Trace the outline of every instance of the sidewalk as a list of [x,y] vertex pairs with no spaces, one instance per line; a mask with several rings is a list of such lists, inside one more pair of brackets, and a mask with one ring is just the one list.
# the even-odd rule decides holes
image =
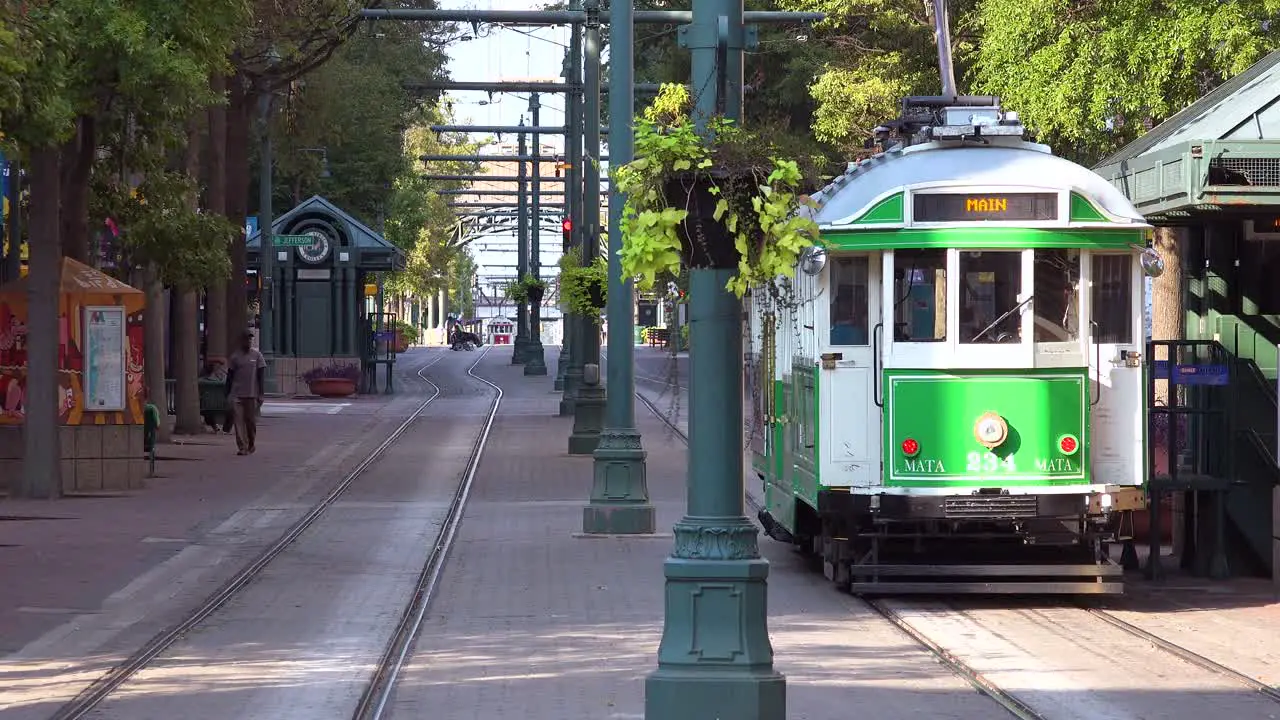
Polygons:
[[[644,717],[644,677],[655,669],[664,613],[663,561],[673,549],[670,527],[682,516],[685,505],[686,454],[684,445],[640,404],[635,415],[647,454],[647,484],[657,512],[657,537],[581,538],[582,508],[589,500],[593,459],[566,455],[572,419],[557,417],[558,398],[548,378],[524,378],[521,368],[509,366],[510,351],[492,350],[476,372],[503,387],[504,400],[479,469],[457,539],[417,643],[415,655],[396,688],[394,718],[458,719],[594,720]],[[761,535],[760,546],[771,560],[769,620],[777,668],[788,677],[788,718],[822,720],[847,716],[852,708],[876,718],[988,718],[997,709],[875,616],[829,586],[820,574],[803,569],[786,548]]]
[[173,614],[190,608],[237,570],[240,563],[260,550],[335,481],[346,474],[421,402],[425,385],[413,373],[441,350],[420,350],[405,356],[397,396],[375,395],[337,401],[268,400],[260,421],[258,451],[251,457],[236,457],[233,436],[218,433],[179,438],[158,448],[157,473],[139,492],[34,502],[0,498],[0,654],[14,660],[70,658],[72,653],[128,651],[169,623]]

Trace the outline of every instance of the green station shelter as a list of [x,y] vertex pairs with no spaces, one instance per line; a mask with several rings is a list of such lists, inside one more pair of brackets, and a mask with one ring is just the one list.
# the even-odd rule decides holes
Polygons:
[[[371,331],[364,290],[376,273],[400,271],[406,266],[403,252],[370,228],[321,196],[313,196],[272,221],[274,235],[287,237],[274,247],[273,282],[277,289],[273,335],[275,388],[288,396],[307,390],[297,376],[317,366],[339,363],[363,364],[367,359]],[[247,238],[248,267],[261,273],[261,229]],[[309,236],[310,240],[299,245],[299,236]]]
[[[1094,170],[1122,191],[1154,226],[1173,228],[1181,261],[1169,265],[1179,271],[1185,312],[1183,344],[1149,346],[1147,364],[1156,379],[1180,378],[1183,382],[1158,404],[1186,409],[1165,415],[1153,407],[1153,417],[1179,424],[1179,441],[1171,459],[1183,478],[1168,488],[1186,493],[1187,535],[1200,549],[1200,557],[1182,564],[1214,576],[1274,576],[1280,553],[1280,494],[1277,490],[1277,347],[1280,342],[1280,54],[1277,50],[1097,165]],[[1223,382],[1204,382],[1205,377],[1220,377]]]

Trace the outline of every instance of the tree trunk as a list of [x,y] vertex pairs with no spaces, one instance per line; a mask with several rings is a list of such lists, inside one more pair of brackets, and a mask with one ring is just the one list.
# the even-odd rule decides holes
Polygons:
[[62,188],[59,147],[46,147],[35,150],[31,157],[31,207],[28,292],[27,372],[24,408],[24,470],[22,480],[10,488],[14,497],[55,498],[62,494],[58,399],[59,292],[62,249],[60,243],[61,228],[60,197]]
[[[179,316],[177,320],[174,366],[176,404],[177,415],[174,432],[178,434],[196,434],[201,433],[203,425],[199,407],[198,364],[199,337],[198,326],[198,297],[195,290],[181,289]],[[192,122],[188,130],[187,142],[183,156],[184,170],[192,177],[199,177],[200,144],[196,122]],[[214,338],[226,339],[221,333],[211,332],[209,336],[211,349]],[[194,194],[188,199],[192,208],[197,207],[197,198]]]
[[[224,146],[226,215],[241,227],[246,226],[250,186],[249,167],[249,149],[250,127],[254,103],[244,78],[238,75],[231,77]],[[246,238],[243,234],[232,241],[230,257],[231,261],[231,280],[227,283],[225,324],[228,347],[232,347],[249,325],[246,288],[247,266]]]
[[[1183,338],[1185,319],[1184,292],[1184,270],[1182,256],[1187,238],[1187,231],[1182,228],[1163,228],[1157,228],[1154,235],[1153,246],[1165,262],[1165,271],[1161,276],[1152,280],[1152,340],[1174,340]],[[1157,404],[1166,404],[1168,399],[1168,382],[1157,380],[1155,391]],[[1151,360],[1162,360],[1167,358],[1159,357]]]
[[[1152,340],[1175,340],[1184,338],[1185,320],[1184,268],[1183,255],[1187,241],[1187,230],[1183,228],[1162,227],[1156,229],[1152,244],[1166,264],[1162,276],[1152,279]],[[1174,492],[1168,499],[1171,509],[1169,526],[1174,554],[1180,557],[1185,550],[1185,519],[1186,493]],[[1157,405],[1166,405],[1170,402],[1168,381],[1156,380],[1153,399]],[[1178,462],[1177,448],[1156,449],[1157,465],[1163,464],[1163,459],[1167,457],[1170,464]],[[1171,367],[1177,359],[1161,355],[1148,360],[1170,360]],[[1176,417],[1166,416],[1167,421],[1176,422]]]
[[78,118],[76,132],[66,144],[62,158],[63,166],[62,180],[63,184],[61,202],[62,252],[65,256],[93,266],[99,264],[90,256],[89,207],[89,185],[91,172],[96,153],[96,122],[93,116],[83,115]]
[[[227,212],[227,185],[226,164],[227,112],[225,104],[214,104],[208,108],[209,141],[208,150],[209,167],[206,204],[209,212],[226,214],[233,221],[243,225],[243,221]],[[227,303],[228,281],[222,280],[205,287],[205,319],[206,359],[227,358],[229,351],[227,328]],[[216,73],[210,78],[211,90],[216,94],[224,94],[228,88],[225,76]],[[180,317],[180,322],[184,322],[186,297],[184,292],[180,301],[184,310]]]
[[144,282],[147,299],[144,311],[144,354],[145,380],[150,401],[159,409],[161,421],[157,431],[157,442],[168,442],[170,438],[167,409],[165,374],[165,345],[166,307],[163,285],[160,281],[154,267],[148,269]]
[[199,406],[198,369],[198,294],[194,291],[180,291],[175,343],[174,362],[176,418],[174,434],[194,435],[202,432],[203,424]]

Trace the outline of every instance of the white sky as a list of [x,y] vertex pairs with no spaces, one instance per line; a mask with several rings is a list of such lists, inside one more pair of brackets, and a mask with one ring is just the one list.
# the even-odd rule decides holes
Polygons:
[[[562,65],[569,38],[569,27],[511,28],[481,25],[481,38],[455,43],[449,50],[450,61],[448,67],[452,80],[469,82],[534,81],[562,82]],[[523,114],[526,124],[532,124],[528,109],[529,95],[517,93],[494,94],[491,104],[481,105],[481,101],[489,101],[488,93],[451,91],[447,94],[452,100],[457,124],[498,125],[518,125]],[[543,3],[533,0],[442,0],[441,9],[512,10],[535,10]],[[564,93],[539,95],[541,106],[539,123],[543,125],[564,125]],[[562,136],[548,136],[541,138],[544,144],[563,147]],[[514,136],[503,136],[502,141],[514,141]]]

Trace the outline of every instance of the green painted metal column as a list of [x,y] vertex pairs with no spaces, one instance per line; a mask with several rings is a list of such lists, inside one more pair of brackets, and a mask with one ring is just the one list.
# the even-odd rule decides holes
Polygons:
[[[767,626],[767,562],[759,554],[757,528],[744,513],[742,302],[724,287],[737,268],[690,267],[690,371],[688,513],[674,526],[675,550],[663,566],[666,579],[665,620],[657,668],[646,680],[646,717],[650,720],[784,720],[786,716],[786,679],[775,670]],[[696,93],[695,119],[704,134],[708,118],[720,113],[740,122],[742,84],[743,0],[693,0],[693,21],[684,38],[692,53],[692,87],[703,89]]]
[[[517,233],[517,261],[516,282],[521,282],[529,270],[526,181],[526,166],[524,160],[518,160]],[[528,304],[524,301],[519,301],[516,308],[516,336],[513,342],[513,353],[511,363],[515,365],[525,363],[528,349]],[[527,154],[526,134],[522,132],[518,136],[518,154],[522,157]],[[522,116],[519,126],[526,126]]]
[[[621,222],[624,199],[610,183],[609,218],[607,317],[608,329],[607,397],[604,426],[594,456],[593,482],[589,505],[584,508],[583,532],[595,534],[641,534],[655,532],[655,512],[647,490],[646,455],[634,420],[634,282],[629,278],[623,279],[619,255],[622,244]],[[609,154],[611,167],[628,163],[633,157],[634,74],[633,25],[633,0],[610,0],[610,93]]]
[[[583,96],[580,90],[570,90],[566,96],[566,122],[568,133],[566,140],[566,152],[570,166],[566,174],[565,197],[567,216],[572,224],[570,241],[571,247],[581,247],[580,237],[583,230],[582,215],[582,114]],[[566,316],[564,334],[568,357],[559,412],[561,416],[575,415],[576,398],[583,376],[583,364],[579,334],[581,319],[571,312]],[[579,89],[582,85],[582,30],[580,25],[570,25],[570,47],[567,55],[566,82]],[[582,10],[582,0],[569,0],[569,10]]]
[[[541,167],[538,159],[541,151],[541,139],[535,135],[531,163],[532,175],[530,199],[526,208],[529,212],[521,212],[529,235],[529,249],[528,264],[530,274],[536,279],[540,279],[540,245],[541,223],[540,192],[541,188],[540,177]],[[524,376],[544,376],[548,374],[545,358],[545,353],[541,338],[541,305],[543,298],[539,298],[537,302],[530,302],[528,308],[529,341],[526,348]],[[540,126],[540,102],[538,93],[532,93],[530,100],[531,123],[535,128]]]
[[[598,256],[600,236],[600,68],[600,0],[585,0],[586,17],[584,25],[584,111],[581,125],[584,137],[582,170],[583,188],[581,207],[581,232],[582,264],[587,267]],[[603,418],[605,391],[599,378],[600,336],[597,321],[593,318],[581,318],[576,341],[581,354],[575,354],[575,360],[581,360],[583,369],[581,385],[577,389],[574,405],[574,427],[568,442],[568,453],[575,455],[593,454],[598,444]]]

